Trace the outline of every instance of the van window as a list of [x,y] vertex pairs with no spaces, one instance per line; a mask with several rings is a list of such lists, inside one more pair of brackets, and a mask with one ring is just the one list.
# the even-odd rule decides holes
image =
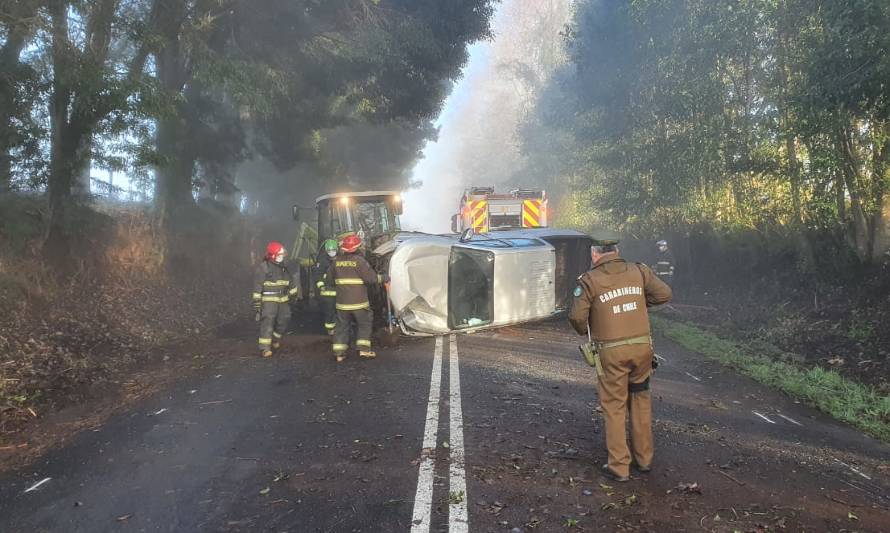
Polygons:
[[451,252],[449,264],[448,299],[448,320],[450,329],[462,329],[491,324],[493,315],[493,288],[494,254],[488,251],[454,247]]

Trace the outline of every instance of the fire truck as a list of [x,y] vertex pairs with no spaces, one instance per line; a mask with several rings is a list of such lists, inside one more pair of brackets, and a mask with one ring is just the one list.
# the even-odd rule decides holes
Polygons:
[[460,201],[459,212],[452,216],[452,231],[458,234],[471,227],[475,233],[485,233],[500,229],[539,228],[548,227],[547,195],[545,191],[528,189],[516,189],[507,194],[496,194],[493,187],[471,187],[465,191]]

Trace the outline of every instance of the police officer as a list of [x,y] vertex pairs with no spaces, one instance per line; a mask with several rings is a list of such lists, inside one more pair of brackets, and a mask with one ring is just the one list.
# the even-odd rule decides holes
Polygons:
[[[590,250],[594,268],[579,277],[569,317],[570,323],[579,334],[590,335],[599,352],[602,367],[598,369],[597,391],[604,416],[608,462],[601,468],[616,481],[627,481],[632,460],[642,473],[650,470],[653,457],[653,442],[651,424],[651,398],[649,386],[653,355],[647,307],[667,303],[672,295],[670,287],[658,278],[649,267],[638,263],[629,263],[620,257],[616,240],[595,240]],[[626,411],[630,412],[631,446],[629,450],[626,438]]]
[[655,273],[659,276],[669,281],[673,279],[675,264],[673,252],[669,249],[667,240],[662,239],[662,240],[657,241],[657,255],[655,263]]
[[289,324],[291,316],[288,300],[298,297],[300,285],[299,272],[292,276],[284,263],[286,251],[281,243],[273,241],[268,243],[264,259],[256,269],[252,296],[260,327],[258,344],[262,357],[271,357],[274,349],[281,348],[281,340]]
[[323,244],[323,251],[319,253],[314,271],[315,283],[323,318],[324,327],[329,335],[333,335],[336,324],[336,289],[333,280],[327,280],[327,272],[334,258],[338,252],[338,242],[334,239],[326,239]]
[[362,243],[360,236],[352,234],[345,236],[340,245],[342,251],[333,260],[326,273],[328,284],[332,280],[336,287],[336,313],[337,317],[333,345],[333,351],[337,362],[344,361],[349,345],[353,321],[357,326],[356,344],[360,357],[373,358],[377,354],[371,349],[372,317],[367,286],[383,282],[381,276],[377,275],[367,261],[358,251]]

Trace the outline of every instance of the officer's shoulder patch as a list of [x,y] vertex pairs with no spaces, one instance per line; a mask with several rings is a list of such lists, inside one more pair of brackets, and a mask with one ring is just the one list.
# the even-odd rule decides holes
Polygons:
[[581,286],[577,286],[574,290],[573,294],[574,296],[575,297],[579,297],[583,294],[583,290]]

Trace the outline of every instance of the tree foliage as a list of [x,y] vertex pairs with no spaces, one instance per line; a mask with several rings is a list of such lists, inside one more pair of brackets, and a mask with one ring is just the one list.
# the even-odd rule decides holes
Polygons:
[[636,0],[629,2],[582,0],[566,33],[570,61],[543,92],[523,131],[524,147],[532,168],[543,176],[554,190],[567,192],[570,205],[595,212],[597,221],[644,236],[704,224],[718,227],[796,233],[807,231],[842,234],[861,259],[868,262],[890,248],[890,212],[886,189],[890,181],[890,3],[880,0]]
[[[370,176],[405,186],[403,168],[416,158],[422,142],[436,132],[431,126],[452,81],[459,76],[471,42],[488,37],[493,0],[267,0],[5,0],[0,3],[0,190],[12,187],[46,189],[54,231],[64,229],[65,208],[88,188],[91,165],[126,171],[152,190],[159,218],[172,229],[181,224],[198,191],[211,198],[240,189],[272,191],[275,198],[298,196],[306,183],[256,184],[262,179],[252,175],[239,184],[236,169],[245,159],[267,160],[281,170],[297,167],[312,169],[303,176],[317,183],[356,184]],[[363,175],[366,166],[354,163],[364,155],[342,149],[349,140],[369,138],[368,127],[391,133],[369,144],[384,157],[394,157],[395,164],[376,164],[376,171]]]

